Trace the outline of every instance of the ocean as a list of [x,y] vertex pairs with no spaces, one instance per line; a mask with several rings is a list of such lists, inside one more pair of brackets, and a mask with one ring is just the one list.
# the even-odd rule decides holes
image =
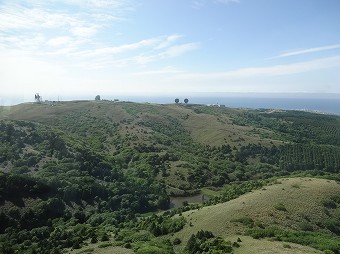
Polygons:
[[[283,96],[279,97],[259,96],[258,97],[254,96],[245,97],[237,96],[225,96],[221,97],[215,96],[209,96],[205,97],[201,96],[188,96],[189,103],[194,104],[218,104],[233,108],[245,108],[260,109],[258,108],[271,109],[296,110],[301,110],[322,113],[340,115],[340,94],[336,97],[322,98],[307,98],[302,96],[301,98],[296,97],[292,98],[286,98]],[[142,102],[165,104],[174,103],[176,97],[164,96],[160,97],[152,96],[154,97],[138,96],[115,96],[117,97],[101,95],[102,99],[112,100],[117,99],[121,101]],[[0,95],[0,106],[6,106],[18,104],[27,101],[20,98],[12,98],[7,100],[1,99]],[[94,100],[94,96],[90,98],[85,96],[77,98],[72,97],[66,98],[64,96],[63,100]],[[180,102],[183,102],[185,97],[179,96]]]
[[[299,110],[307,111],[330,114],[340,115],[340,99],[312,98],[266,98],[234,97],[219,97],[188,97],[189,103],[196,104],[218,104],[233,108],[248,108],[257,109],[261,108],[268,109]],[[160,103],[161,104],[174,103],[175,98],[165,97],[129,97],[123,98],[117,98],[123,100],[138,102]],[[180,102],[183,102],[184,98],[180,98]]]

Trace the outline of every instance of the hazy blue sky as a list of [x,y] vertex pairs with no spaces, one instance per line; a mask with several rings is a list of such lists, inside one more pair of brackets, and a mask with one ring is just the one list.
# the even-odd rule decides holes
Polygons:
[[14,95],[30,100],[37,91],[46,99],[69,95],[75,98],[83,96],[106,95],[179,95],[197,92],[285,92],[340,93],[340,0],[135,0],[0,0],[0,99],[4,100]]

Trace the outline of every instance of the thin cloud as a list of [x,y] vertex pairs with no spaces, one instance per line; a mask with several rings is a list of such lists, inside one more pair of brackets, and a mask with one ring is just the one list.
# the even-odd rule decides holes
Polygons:
[[70,31],[73,35],[80,37],[90,37],[94,36],[97,32],[99,30],[100,26],[96,25],[92,25],[88,26],[76,26],[71,28]]
[[155,48],[157,49],[161,49],[169,47],[169,46],[179,39],[183,37],[183,36],[175,34],[173,35],[168,36]]
[[183,79],[216,79],[239,78],[264,77],[272,76],[276,76],[291,75],[300,73],[313,71],[325,69],[329,68],[340,67],[340,55],[337,56],[308,61],[290,64],[265,67],[245,68],[237,70],[231,71],[222,72],[202,73],[190,73],[179,75],[178,78]]
[[[13,1],[15,3],[0,3],[0,31],[8,32],[21,31],[19,32],[26,31],[31,32],[35,30],[45,31],[53,29],[64,33],[67,31],[72,33],[77,36],[91,36],[95,35],[97,31],[113,22],[119,22],[124,20],[124,15],[122,10],[128,1],[112,1],[106,0],[93,1],[64,0],[64,2],[70,4],[84,5],[88,8],[74,11],[67,10],[61,6],[55,6],[55,1],[47,0],[43,3],[39,1],[35,2],[30,0],[26,0],[29,4],[24,6],[23,2]],[[104,12],[102,9],[108,10],[108,13]],[[96,8],[103,8],[99,10]]]
[[[161,36],[145,39],[137,42],[111,47],[107,47],[97,48],[90,50],[81,51],[72,53],[74,56],[92,58],[103,58],[107,59],[114,56],[114,63],[120,63],[119,66],[125,66],[129,63],[143,65],[153,62],[168,58],[172,58],[177,57],[189,51],[195,50],[199,47],[199,43],[192,43],[176,44],[178,39],[180,39],[182,36],[175,34],[176,35]],[[116,56],[121,54],[127,54],[131,56],[125,56],[118,60]]]
[[183,73],[183,71],[179,70],[174,67],[170,66],[168,66],[166,67],[161,69],[155,70],[146,71],[138,72],[134,73],[134,75],[152,75],[161,75],[174,74]]
[[187,44],[176,45],[169,48],[165,51],[159,54],[160,57],[163,58],[171,58],[179,56],[187,52],[195,50],[199,48],[199,43],[185,43]]
[[46,38],[41,34],[32,34],[31,36],[19,35],[9,35],[5,36],[2,34],[0,34],[0,46],[7,49],[11,49],[15,48],[21,50],[25,52],[32,51],[39,49],[40,45],[42,45],[46,42]]
[[64,3],[72,5],[75,5],[88,8],[89,7],[102,9],[106,9],[109,8],[114,9],[121,8],[126,5],[130,1],[124,0],[86,0],[88,1],[80,0],[64,0]]
[[[50,60],[66,69],[70,66],[89,69],[100,69],[116,67],[120,68],[144,65],[150,63],[178,57],[188,52],[199,48],[199,44],[194,42],[184,43],[180,41],[184,35],[174,34],[157,36],[126,44],[111,46],[95,37],[100,30],[108,28],[112,22],[122,21],[115,18],[115,11],[120,14],[131,7],[131,0],[62,0],[63,5],[53,0],[14,0],[10,3],[0,3],[0,50],[24,55],[33,62],[44,61],[48,62]],[[77,66],[81,62],[86,62],[85,66]],[[108,10],[114,10],[112,15]]]
[[[55,0],[24,0],[20,1],[14,0],[9,3],[0,3],[0,47],[5,49],[14,50],[21,50],[25,53],[42,56],[47,55],[57,55],[68,54],[78,52],[96,44],[96,38],[94,37],[99,31],[108,27],[113,22],[120,22],[122,19],[115,17],[116,9],[118,14],[130,0],[122,0],[118,1],[108,0],[101,0],[97,1],[93,0],[84,1],[76,0],[63,0],[62,2],[67,5],[84,5],[84,8],[72,9],[67,8],[58,2],[57,6]],[[103,12],[97,8],[102,8],[108,10],[114,10],[109,13]],[[61,47],[65,48],[52,52],[52,47]]]
[[321,51],[325,51],[329,50],[336,49],[340,48],[340,44],[333,44],[335,45],[331,45],[320,47],[311,48],[298,50],[292,51],[288,51],[277,56],[273,57],[274,58],[280,58],[293,56],[306,54],[311,53],[319,52]]
[[1,6],[0,11],[0,31],[10,31],[14,29],[24,29],[36,27],[37,23],[34,16],[30,18],[27,14],[28,9],[18,5],[11,5],[10,7],[8,6]]
[[[56,10],[52,8],[56,5],[55,0],[38,1],[28,0],[15,1],[10,4],[0,4],[0,31],[5,32],[0,35],[0,47],[5,49],[14,50],[19,50],[26,54],[42,57],[55,57],[62,56],[66,57],[70,63],[85,59],[92,63],[89,64],[98,68],[103,68],[111,66],[121,67],[125,67],[129,65],[144,65],[148,63],[168,58],[173,58],[181,55],[197,47],[196,44],[179,44],[178,42],[183,36],[178,34],[174,34],[163,36],[158,36],[130,43],[115,46],[111,46],[98,40],[95,36],[100,30],[105,29],[113,22],[120,21],[106,10],[114,10],[113,13],[130,8],[132,1],[128,0],[63,0],[64,5],[58,5]],[[64,9],[65,5],[73,5],[71,13],[69,8]],[[61,59],[54,58],[53,61],[60,61],[66,63]]]
[[97,49],[83,51],[81,52],[75,53],[75,55],[87,57],[95,57],[113,55],[120,54],[139,49],[149,47],[156,47],[156,48],[161,44],[168,39],[165,38],[165,40],[161,37],[155,37],[153,38],[146,39],[133,43],[127,44],[111,47],[95,48]]
[[0,30],[3,31],[24,30],[28,30],[30,31],[40,29],[56,29],[64,27],[76,27],[87,22],[70,14],[64,13],[56,13],[48,11],[43,9],[33,8],[29,8],[17,5],[4,6],[0,12]]
[[129,67],[135,65],[140,66],[144,66],[154,62],[160,61],[166,59],[178,57],[190,51],[197,49],[199,45],[198,43],[188,43],[186,44],[182,44],[167,48],[155,54],[152,54],[153,51],[146,51],[146,53],[142,53],[138,55],[118,58],[116,57],[113,58],[107,55],[106,55],[101,58],[96,57],[91,59],[94,61],[87,65],[88,68],[100,69],[102,68],[115,67],[120,68]]
[[199,43],[185,43],[187,44],[182,44],[173,46],[168,48],[163,51],[156,54],[146,54],[140,55],[134,58],[135,63],[140,65],[144,65],[153,62],[158,61],[164,59],[177,57],[187,52],[195,50],[199,48]]
[[72,38],[68,36],[58,36],[60,37],[55,37],[48,40],[47,44],[50,46],[54,47],[58,47],[63,46],[69,44],[72,40]]

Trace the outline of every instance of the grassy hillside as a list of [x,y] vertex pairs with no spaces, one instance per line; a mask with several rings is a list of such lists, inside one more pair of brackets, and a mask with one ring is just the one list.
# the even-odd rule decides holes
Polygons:
[[[340,211],[340,205],[336,208],[328,208],[326,203],[334,197],[340,197],[340,187],[338,182],[321,179],[303,178],[285,178],[277,182],[258,190],[253,191],[228,202],[187,211],[182,213],[179,217],[184,217],[188,222],[183,229],[176,233],[163,237],[173,242],[177,239],[181,239],[181,244],[174,248],[179,252],[183,250],[191,236],[202,230],[207,230],[211,232],[215,235],[223,238],[231,242],[236,242],[240,245],[234,248],[234,253],[248,253],[252,252],[259,253],[325,253],[314,248],[320,247],[317,243],[310,242],[311,247],[295,243],[288,240],[280,240],[276,237],[264,239],[255,239],[247,235],[249,230],[262,229],[270,227],[275,227],[282,230],[290,230],[302,234],[306,232],[313,232],[316,234],[329,235],[328,241],[334,244],[338,243],[340,238],[326,227],[325,223],[338,215]],[[92,249],[91,253],[111,253],[115,251],[117,247],[110,247],[100,248],[96,245],[90,245],[83,249]],[[326,245],[326,249],[333,247]],[[115,245],[115,240],[110,243]]]
[[[251,252],[260,253],[320,253],[319,251],[294,244],[281,242],[277,242],[278,238],[274,238],[270,241],[266,240],[253,239],[244,236],[249,230],[262,229],[270,227],[274,227],[283,230],[288,230],[296,232],[320,232],[320,234],[333,234],[339,231],[331,232],[327,226],[327,222],[331,223],[335,223],[332,218],[340,215],[340,207],[327,209],[326,202],[335,197],[340,197],[340,188],[339,183],[322,179],[298,178],[282,179],[279,184],[268,186],[260,190],[257,190],[225,203],[205,207],[195,210],[184,212],[182,216],[190,222],[182,230],[172,236],[172,239],[179,238],[185,244],[191,235],[203,229],[234,242],[238,237],[243,241],[239,243],[241,247],[235,249],[235,253],[247,253]],[[333,244],[340,243],[340,237],[335,236],[331,237]],[[310,242],[311,246],[318,247],[317,239],[314,243]],[[325,244],[325,248],[331,249],[330,245]],[[322,243],[318,246],[322,249]]]
[[[164,105],[103,101],[73,101],[50,104],[22,104],[10,107],[0,107],[0,226],[0,253],[10,253],[16,251],[22,253],[61,253],[64,249],[73,250],[83,247],[92,242],[96,248],[107,245],[126,247],[140,253],[156,252],[162,249],[169,253],[185,245],[191,234],[196,234],[191,240],[191,247],[195,241],[216,250],[238,251],[223,239],[246,233],[257,238],[283,234],[286,240],[292,241],[292,232],[308,232],[314,230],[322,235],[324,243],[339,234],[338,197],[339,186],[335,181],[340,181],[340,117],[314,114],[304,112],[218,108],[199,105]],[[205,207],[195,211],[201,205],[187,206],[169,211],[171,198],[182,196],[183,201],[187,196],[205,194]],[[326,178],[330,181],[310,178],[281,180],[282,184],[265,187],[271,180],[292,176]],[[182,239],[181,244],[160,240],[172,234]],[[208,232],[196,233],[200,230],[212,231],[213,235]],[[320,238],[307,234],[304,238]],[[252,190],[256,191],[239,197]]]
[[[322,179],[300,178],[292,178],[290,179],[281,179],[279,184],[274,184],[241,196],[228,202],[206,207],[196,210],[184,212],[183,216],[193,223],[190,225],[186,225],[182,231],[176,233],[174,237],[178,237],[182,239],[188,239],[192,233],[203,229],[208,230],[219,236],[226,237],[239,234],[244,234],[251,224],[260,224],[265,227],[272,225],[276,225],[281,228],[300,229],[308,224],[312,230],[316,230],[322,229],[317,225],[329,217],[325,210],[323,202],[334,196],[340,196],[340,187],[339,183]],[[340,211],[339,207],[332,212]]]
[[[84,115],[88,118],[95,118],[99,120],[115,123],[120,123],[122,133],[134,135],[139,131],[133,131],[134,126],[147,121],[163,122],[170,118],[176,119],[180,125],[183,125],[184,129],[189,132],[194,141],[200,143],[209,145],[218,146],[227,143],[231,145],[243,145],[251,143],[258,143],[269,144],[270,140],[259,137],[259,135],[251,133],[252,128],[249,126],[241,126],[233,123],[233,117],[242,114],[243,110],[233,109],[235,110],[209,108],[201,106],[187,107],[180,105],[161,105],[129,103],[105,102],[76,101],[72,102],[63,102],[52,106],[45,104],[22,104],[10,107],[2,107],[0,110],[0,117],[4,119],[35,121],[53,126],[62,126],[70,121],[69,117],[80,118],[79,114]],[[272,133],[270,131],[260,130],[266,133],[269,139]],[[148,130],[147,126],[142,126],[142,130]]]
[[[235,248],[234,253],[237,254],[259,253],[264,254],[273,254],[277,253],[284,254],[288,254],[292,253],[297,254],[320,254],[324,252],[310,247],[292,243],[285,242],[281,242],[270,240],[265,240],[261,239],[261,240],[256,239],[246,236],[241,236],[242,240],[239,248]],[[235,241],[238,239],[234,237],[230,238],[231,241]]]

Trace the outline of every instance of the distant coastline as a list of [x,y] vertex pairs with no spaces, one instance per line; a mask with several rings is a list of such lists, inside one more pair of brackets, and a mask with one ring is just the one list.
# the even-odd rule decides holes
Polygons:
[[[270,109],[297,110],[325,114],[331,114],[340,115],[340,99],[330,98],[279,98],[235,97],[188,97],[189,103],[198,104],[218,104],[233,108],[248,108],[259,109],[261,108]],[[174,98],[166,97],[131,97],[121,98],[123,100],[139,102],[162,103],[174,103],[175,96]],[[181,103],[185,97],[178,97],[180,99]]]
[[[246,94],[234,93],[222,94],[219,96],[214,96],[214,93],[208,93],[207,96],[200,96],[202,95],[197,93],[192,96],[117,96],[105,96],[105,94],[101,95],[102,99],[112,100],[117,99],[121,101],[141,102],[141,103],[145,102],[163,104],[175,103],[175,98],[179,98],[181,103],[185,98],[189,98],[189,103],[210,105],[211,104],[217,104],[224,105],[231,108],[273,109],[292,110],[296,110],[324,114],[331,114],[340,115],[340,94]],[[7,101],[1,98],[0,99],[0,106],[10,106],[30,101],[25,99],[15,98]],[[70,100],[93,100],[95,97],[91,98],[83,96],[78,98],[61,98],[65,101]]]

